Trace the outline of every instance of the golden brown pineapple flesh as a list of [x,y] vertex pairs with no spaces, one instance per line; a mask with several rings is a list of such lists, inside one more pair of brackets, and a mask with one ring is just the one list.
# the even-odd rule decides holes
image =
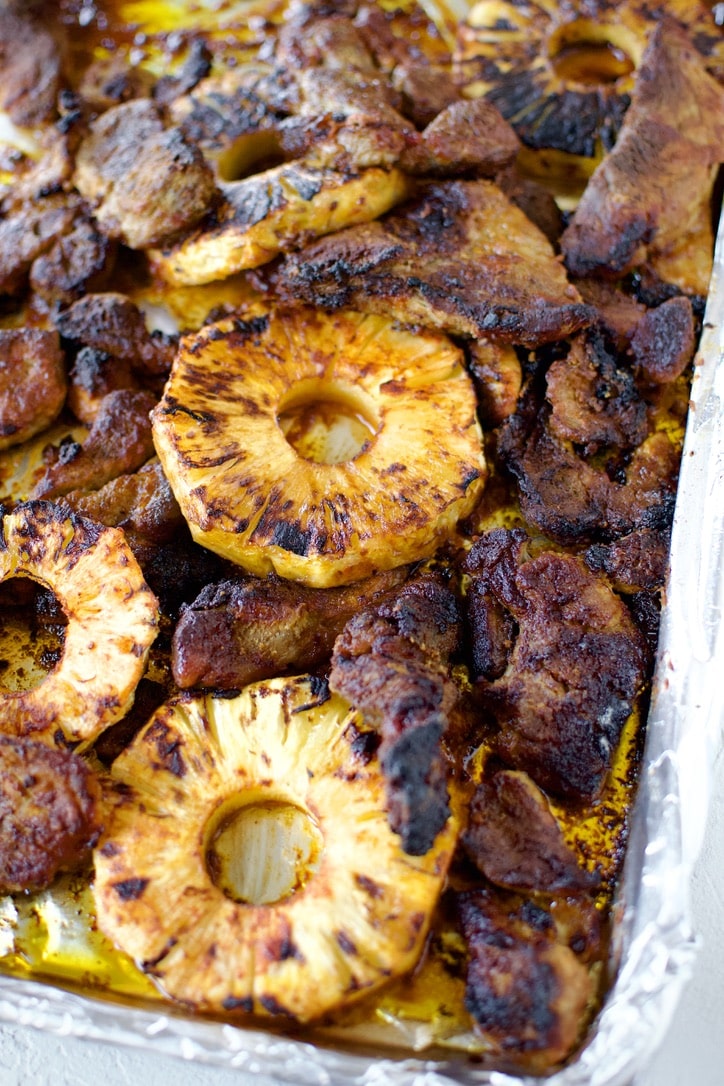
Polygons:
[[[101,929],[148,971],[169,994],[196,1008],[210,1011],[282,1015],[305,1021],[348,1003],[411,968],[419,957],[455,844],[457,822],[452,816],[425,857],[408,857],[387,823],[380,765],[360,741],[363,728],[359,715],[310,677],[305,676],[253,684],[234,699],[182,696],[162,707],[112,766],[117,789],[108,828],[96,852],[95,900]],[[277,849],[276,859],[265,852],[270,844]]]
[[[375,572],[431,556],[476,503],[483,485],[485,470],[473,386],[464,371],[462,354],[445,336],[430,332],[413,334],[380,317],[343,311],[330,316],[302,308],[241,321],[232,319],[204,329],[183,341],[164,395],[153,416],[154,438],[161,463],[197,542],[262,577],[270,572],[317,587],[348,583]],[[295,417],[307,408],[332,404],[354,419],[365,440],[357,447],[328,448],[318,463],[308,440],[301,453],[294,446]]]

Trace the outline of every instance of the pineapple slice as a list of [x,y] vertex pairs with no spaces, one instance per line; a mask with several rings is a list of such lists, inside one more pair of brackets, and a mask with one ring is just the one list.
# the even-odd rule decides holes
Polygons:
[[[462,352],[439,332],[410,332],[379,316],[340,311],[332,315],[303,308],[210,325],[183,340],[162,400],[152,413],[154,440],[162,466],[196,541],[261,577],[271,572],[318,588],[343,584],[432,555],[477,503],[484,482],[485,468],[473,386],[464,369]],[[335,406],[352,420],[346,437],[319,424],[300,425],[299,416]]]
[[219,184],[224,199],[211,218],[174,246],[149,253],[155,268],[166,281],[178,285],[200,285],[228,277],[239,271],[255,268],[271,260],[281,252],[299,247],[310,239],[334,232],[346,226],[371,221],[401,202],[411,191],[411,182],[400,170],[371,167],[352,174],[306,167],[301,161],[282,164],[244,179]]
[[196,1010],[281,1016],[306,1022],[347,1004],[412,968],[419,958],[456,841],[458,816],[451,816],[426,856],[407,856],[386,820],[382,773],[359,714],[309,675],[252,684],[234,699],[182,695],[162,706],[114,764],[108,827],[95,853],[94,894],[99,927],[170,995]]
[[125,715],[130,708],[158,627],[158,606],[122,533],[84,519],[53,503],[38,501],[21,505],[3,518],[0,539],[0,581],[12,578],[29,578],[53,590],[68,620],[61,660],[40,684],[31,689],[0,692],[0,732],[85,747],[105,728]]

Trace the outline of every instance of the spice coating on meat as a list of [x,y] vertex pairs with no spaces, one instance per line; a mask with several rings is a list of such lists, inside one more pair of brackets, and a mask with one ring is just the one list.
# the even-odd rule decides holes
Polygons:
[[40,890],[49,885],[58,872],[76,870],[86,861],[100,834],[100,787],[88,764],[76,754],[23,738],[0,736],[0,893]]
[[691,303],[688,298],[675,297],[646,312],[637,323],[631,339],[631,348],[634,359],[644,378],[654,384],[663,384],[676,378],[683,372],[693,357],[695,346],[695,322]]
[[75,489],[97,489],[119,475],[135,470],[155,455],[151,432],[150,413],[157,400],[151,393],[141,390],[118,390],[108,394],[102,401],[87,438],[81,443],[67,442],[48,452],[48,462],[44,473],[33,489],[32,497],[50,499],[59,497]]
[[411,855],[424,855],[446,822],[450,812],[447,788],[447,764],[440,745],[457,694],[447,676],[448,656],[459,645],[460,631],[457,603],[453,594],[436,575],[425,574],[417,581],[410,581],[392,600],[352,618],[335,643],[329,682],[330,688],[350,701],[363,715],[366,724],[376,729],[381,737],[379,756],[386,784],[387,813],[391,828],[401,835],[403,849]]
[[200,151],[186,140],[179,128],[165,129],[157,109],[150,100],[138,99],[110,109],[91,124],[90,133],[78,149],[74,179],[77,189],[93,207],[96,220],[105,233],[133,248],[142,249],[168,241],[197,222],[212,203],[216,190],[212,171]]
[[569,283],[547,239],[491,181],[480,180],[433,183],[422,187],[418,197],[381,220],[346,229],[314,243],[298,254],[288,257],[280,272],[280,288],[291,299],[328,308],[351,306],[366,312],[381,312],[407,323],[418,323],[462,336],[531,345],[561,339],[591,322],[595,315]]
[[[662,260],[662,277],[693,294],[706,294],[711,267],[711,193],[717,166],[724,157],[724,91],[706,71],[702,59],[683,32],[670,23],[660,23],[655,30],[638,71],[635,92],[614,149],[597,168],[561,241],[568,269],[575,275],[597,274],[619,276],[648,261]],[[683,277],[665,263],[687,248],[702,261],[686,269]]]
[[177,346],[176,338],[157,331],[149,332],[142,312],[130,298],[119,292],[88,294],[57,315],[56,326],[64,338],[106,353],[114,358],[129,362],[137,372],[150,376],[164,375],[169,372]]
[[468,824],[462,840],[467,855],[490,881],[503,888],[553,893],[595,889],[597,877],[581,866],[573,850],[566,844],[561,827],[552,812],[546,797],[526,773],[499,768],[486,775],[477,786],[470,805]]
[[539,1068],[548,1070],[572,1050],[585,1023],[587,1005],[593,994],[593,982],[587,968],[558,934],[551,912],[530,902],[486,888],[459,895],[459,916],[469,955],[465,1001],[479,1031],[496,1056],[509,1059],[511,1068],[523,1066],[530,1072]]
[[[469,603],[472,637],[480,627],[486,639],[496,627],[490,612],[504,628],[506,642],[486,646],[486,654],[495,660],[495,669],[478,677],[481,706],[495,717],[500,728],[493,745],[509,766],[526,771],[542,788],[574,800],[593,800],[601,789],[623,729],[644,684],[648,661],[647,648],[622,601],[576,557],[547,551],[526,560],[524,532],[497,529],[477,541],[466,558],[466,569],[477,588]],[[499,668],[505,654],[508,661],[502,673]]]
[[64,404],[67,384],[63,354],[57,333],[28,328],[10,330],[0,329],[0,449],[15,445],[40,432],[56,418]]
[[175,682],[182,689],[199,686],[220,689],[238,689],[252,682],[291,671],[311,670],[330,657],[335,639],[352,617],[398,587],[406,576],[406,568],[378,574],[346,588],[312,589],[291,582],[269,579],[247,578],[207,585],[195,601],[184,609],[174,632],[172,646],[172,669]]
[[586,460],[570,442],[556,437],[552,431],[549,404],[539,403],[534,389],[530,386],[522,396],[517,410],[503,425],[498,450],[502,462],[516,479],[521,507],[525,518],[554,540],[563,544],[606,541],[641,527],[664,528],[671,523],[679,468],[679,449],[664,430],[651,433],[635,449],[622,468],[611,479],[605,467]]

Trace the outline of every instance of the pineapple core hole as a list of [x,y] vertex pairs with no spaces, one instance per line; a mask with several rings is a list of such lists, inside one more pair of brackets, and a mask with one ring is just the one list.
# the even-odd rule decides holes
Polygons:
[[22,693],[37,688],[56,667],[62,658],[67,618],[55,594],[46,586],[27,577],[10,577],[0,583],[0,693]]
[[219,176],[222,181],[230,182],[243,179],[283,164],[287,159],[281,147],[279,137],[273,130],[260,130],[244,134],[217,157],[217,168]]
[[301,889],[317,871],[323,850],[322,834],[308,813],[291,803],[276,801],[263,801],[244,805],[223,813],[212,831],[206,853],[207,869],[215,885],[234,901],[254,905],[266,905],[282,901]]
[[277,414],[277,421],[287,441],[301,458],[320,464],[336,464],[352,460],[367,447],[379,429],[379,421],[371,397],[355,388],[348,388],[312,379],[297,384],[284,399]]
[[593,86],[613,84],[632,73],[640,62],[641,46],[633,34],[624,27],[598,24],[586,19],[580,19],[556,28],[549,38],[548,54],[556,74],[565,82]]

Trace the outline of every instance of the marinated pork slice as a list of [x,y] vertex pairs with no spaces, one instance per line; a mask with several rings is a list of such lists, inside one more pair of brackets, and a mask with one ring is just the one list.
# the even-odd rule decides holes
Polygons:
[[604,573],[615,590],[626,594],[662,591],[669,566],[670,532],[666,529],[654,529],[640,528],[610,543],[596,543],[588,547],[583,554],[584,559],[591,571]]
[[151,434],[150,413],[157,400],[149,391],[119,390],[110,393],[104,398],[87,437],[81,444],[71,440],[62,442],[59,447],[47,449],[45,471],[33,489],[31,498],[55,499],[75,489],[96,490],[118,476],[135,470],[151,458],[155,452]]
[[30,272],[30,287],[48,306],[69,305],[90,291],[100,290],[106,285],[115,268],[116,244],[97,229],[91,220],[85,215],[78,215],[71,229],[57,238],[49,249],[34,260]]
[[574,276],[599,275],[618,277],[649,261],[663,278],[691,294],[706,295],[711,272],[713,245],[711,198],[717,168],[724,159],[724,89],[707,73],[702,58],[682,31],[669,21],[658,24],[638,70],[634,95],[615,146],[595,171],[561,242],[567,265]]
[[525,532],[496,529],[475,542],[464,564],[471,582],[467,598],[468,616],[473,645],[480,636],[483,650],[476,661],[481,708],[496,719],[499,729],[493,745],[509,767],[527,772],[541,788],[572,800],[593,800],[598,795],[612,763],[624,725],[635,707],[647,675],[648,650],[623,601],[577,557],[546,551],[527,559]]
[[512,895],[501,894],[492,889],[482,888],[459,895],[460,926],[467,945],[468,957],[465,1004],[497,1065],[529,1072],[548,1071],[574,1049],[587,1022],[587,1011],[594,994],[594,982],[586,966],[557,931],[553,910]]
[[666,528],[672,520],[680,460],[680,444],[664,430],[653,430],[620,464],[589,462],[571,442],[555,435],[552,430],[550,405],[539,398],[534,388],[530,385],[522,395],[515,413],[504,422],[498,444],[500,461],[515,479],[522,511],[526,519],[555,541],[565,545],[610,541],[639,528]]
[[18,737],[0,736],[0,892],[5,894],[40,890],[48,886],[59,872],[78,870],[88,859],[101,831],[101,790],[93,772],[83,759],[69,751],[51,748],[41,743]]
[[468,823],[461,841],[469,858],[490,881],[503,888],[552,894],[591,890],[599,884],[597,876],[585,868],[569,845],[545,795],[526,773],[499,768],[484,775],[476,788],[470,805]]
[[302,672],[316,667],[331,656],[335,640],[351,618],[400,586],[409,571],[403,569],[379,574],[350,586],[328,589],[312,589],[294,583],[272,579],[245,578],[208,585],[193,603],[184,608],[174,632],[172,646],[172,669],[175,682],[180,688],[207,687],[218,689],[239,689],[252,682],[278,675],[290,670]]
[[164,375],[169,372],[177,347],[177,337],[156,330],[149,331],[143,313],[135,303],[125,295],[117,292],[105,292],[96,294],[88,294],[56,315],[56,326],[64,338],[106,353],[114,358],[129,362],[135,371],[151,377]]
[[16,1],[0,6],[0,109],[4,110],[16,125],[29,128],[52,121],[56,115],[56,100],[63,81],[63,45],[58,23],[52,30],[53,20],[44,25],[42,16],[28,9],[29,5]]
[[158,109],[149,99],[139,99],[111,108],[91,123],[89,134],[78,148],[74,178],[77,189],[90,204],[101,231],[135,249],[143,249],[169,241],[194,225],[210,207],[216,195],[216,188],[211,168],[198,148],[186,140],[179,127],[165,128]]
[[383,219],[344,230],[316,242],[286,260],[280,271],[279,286],[288,299],[331,309],[347,306],[363,311],[382,312],[405,323],[417,323],[470,338],[483,338],[532,346],[564,337],[590,323],[595,315],[570,284],[547,239],[491,181],[479,180],[435,183],[423,187],[415,199]]
[[64,405],[67,388],[65,361],[57,333],[28,328],[7,330],[0,328],[0,449],[17,444],[42,431],[58,416]]
[[644,379],[654,385],[664,384],[675,379],[682,374],[693,357],[696,344],[696,332],[694,315],[690,299],[682,297],[675,297],[646,312],[637,323],[631,338],[631,350],[635,363]]
[[27,285],[31,267],[36,259],[51,248],[57,239],[72,229],[78,210],[78,200],[62,195],[55,195],[31,204],[24,204],[10,209],[5,217],[0,220],[0,296],[4,294],[13,295],[21,293]]
[[407,583],[390,601],[353,617],[335,642],[329,686],[348,700],[379,735],[379,759],[385,779],[388,820],[392,829],[400,835],[403,849],[411,855],[425,855],[450,814],[447,784],[448,764],[440,746],[458,695],[449,677],[449,656],[459,646],[460,626],[457,602],[449,588],[436,575],[426,574]]
[[129,362],[114,358],[106,352],[90,347],[83,347],[77,354],[69,376],[68,405],[78,420],[91,426],[102,406],[104,398],[111,392],[123,389],[136,389],[140,387]]
[[412,162],[415,173],[451,177],[465,175],[493,178],[514,163],[521,145],[512,127],[492,104],[485,99],[455,101],[441,111],[422,132],[422,148],[419,154],[419,163]]

